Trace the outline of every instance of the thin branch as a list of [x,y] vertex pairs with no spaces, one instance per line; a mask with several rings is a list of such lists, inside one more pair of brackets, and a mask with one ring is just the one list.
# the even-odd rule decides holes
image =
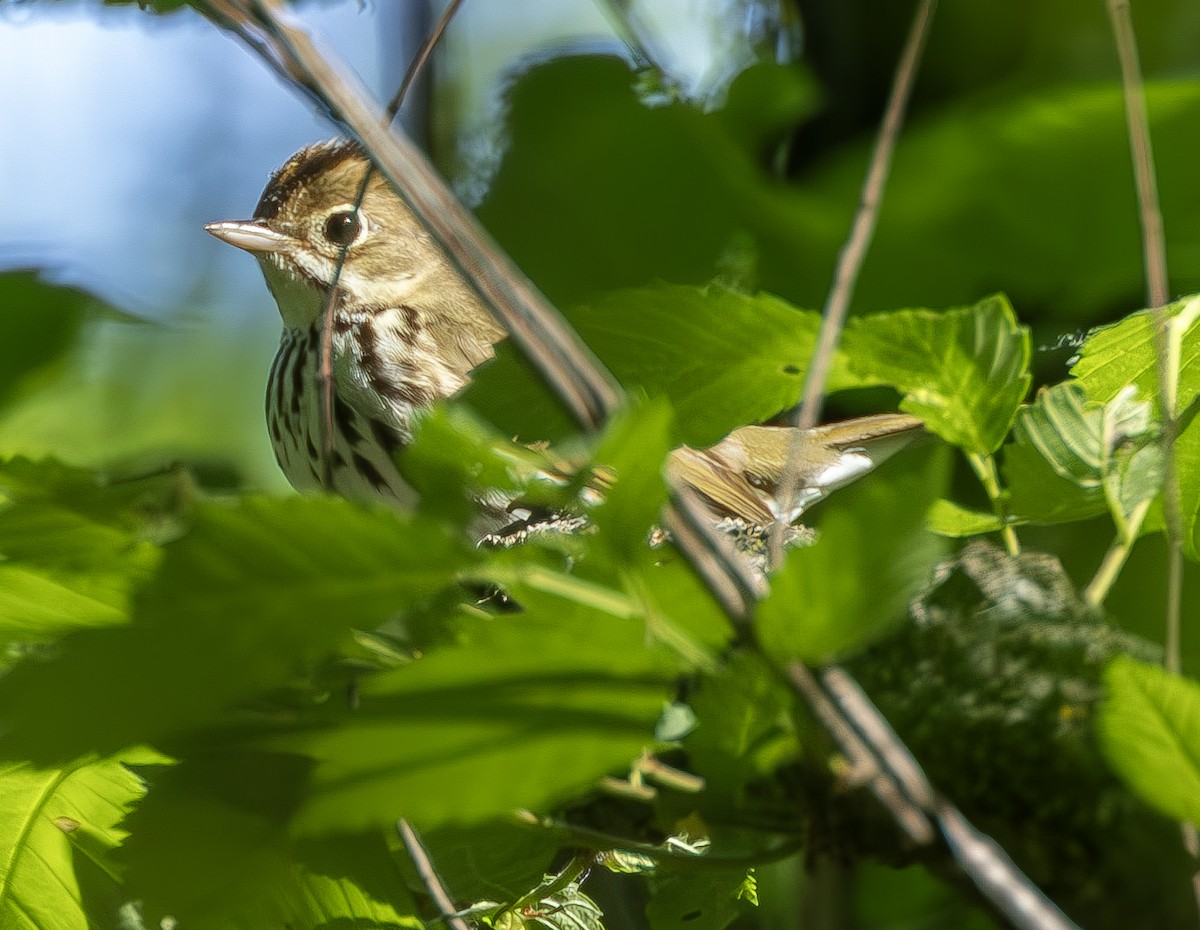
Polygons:
[[750,617],[757,602],[767,595],[768,587],[764,576],[750,565],[746,556],[736,550],[728,536],[714,528],[710,513],[694,491],[669,474],[667,480],[673,497],[664,512],[664,523],[676,544],[721,606],[735,628],[742,633],[747,632]]
[[[922,846],[932,843],[936,834],[922,807],[903,791],[897,779],[880,764],[880,759],[851,723],[846,714],[839,709],[810,669],[799,661],[788,664],[786,671],[787,679],[793,690],[802,698],[825,728],[834,738],[851,766],[850,778],[858,784],[866,784],[911,839]],[[896,743],[900,740],[893,736]]]
[[417,872],[419,878],[447,925],[455,930],[471,930],[466,920],[460,915],[419,836],[414,827],[405,819],[397,820],[396,829]]
[[[333,317],[339,296],[338,285],[350,246],[346,244],[339,248],[332,279],[326,292],[321,314],[322,326],[320,333],[318,378],[321,403],[322,467],[322,486],[333,491],[334,423],[334,393],[332,349]],[[453,0],[444,11],[434,28],[425,38],[410,62],[401,82],[386,110],[389,122],[393,122],[405,102],[409,90],[428,63],[434,50],[464,0]],[[374,164],[369,159],[354,200],[354,212],[360,209],[375,169]]]
[[1108,0],[1107,6],[1120,64],[1127,125],[1135,176],[1143,243],[1147,290],[1150,307],[1164,306],[1169,300],[1169,290],[1164,225],[1159,202],[1143,80],[1129,0]]
[[822,398],[833,356],[875,228],[892,159],[936,7],[936,0],[921,0],[913,20],[893,82],[880,131],[875,143],[860,200],[847,240],[839,254],[832,286],[825,305],[817,344],[806,377],[803,401],[794,425],[805,428],[815,425],[819,417]]
[[412,85],[425,68],[434,50],[465,0],[452,0],[446,7],[434,28],[422,43],[410,63],[396,92],[386,110],[391,121],[395,119],[403,104]]
[[1149,304],[1157,309],[1155,331],[1159,396],[1163,428],[1165,517],[1169,550],[1166,651],[1164,665],[1177,674],[1180,669],[1181,606],[1182,594],[1182,526],[1175,444],[1178,432],[1176,401],[1172,383],[1177,374],[1170,370],[1169,334],[1170,316],[1165,308],[1169,295],[1164,227],[1159,202],[1144,87],[1129,0],[1108,0],[1107,6],[1119,58],[1127,124],[1137,192]]

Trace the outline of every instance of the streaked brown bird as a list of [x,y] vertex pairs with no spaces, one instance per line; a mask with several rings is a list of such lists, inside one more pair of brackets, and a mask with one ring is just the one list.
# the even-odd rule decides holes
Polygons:
[[[505,334],[411,211],[370,164],[358,143],[336,139],[310,146],[293,156],[270,178],[251,220],[210,223],[204,228],[213,235],[257,257],[285,324],[268,383],[266,413],[271,440],[282,471],[298,491],[322,487],[349,498],[411,501],[412,494],[394,466],[394,452],[411,439],[416,420],[432,403],[456,395]],[[683,447],[672,452],[667,469],[699,492],[717,519],[752,526],[794,521],[816,500],[868,472],[921,432],[920,420],[904,414],[880,414],[806,430],[748,425],[704,451]],[[320,336],[327,299],[332,302],[330,357],[332,364],[331,455],[325,463]],[[798,459],[794,492],[787,502],[777,500],[789,454]]]

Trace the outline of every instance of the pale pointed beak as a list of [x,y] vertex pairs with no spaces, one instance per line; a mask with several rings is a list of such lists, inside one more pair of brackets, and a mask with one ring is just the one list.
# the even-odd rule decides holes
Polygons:
[[222,241],[256,255],[291,251],[295,246],[296,240],[267,226],[265,222],[260,220],[230,221],[208,223],[203,229]]

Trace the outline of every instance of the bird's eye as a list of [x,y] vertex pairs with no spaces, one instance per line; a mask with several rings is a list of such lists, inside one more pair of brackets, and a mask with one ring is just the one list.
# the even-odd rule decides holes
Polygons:
[[327,219],[324,226],[324,234],[327,240],[336,245],[345,247],[353,244],[358,238],[362,230],[362,221],[358,212],[350,210],[340,210],[331,214]]

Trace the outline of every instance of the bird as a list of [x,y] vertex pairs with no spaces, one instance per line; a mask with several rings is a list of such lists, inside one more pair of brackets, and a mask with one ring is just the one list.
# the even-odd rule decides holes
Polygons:
[[[321,489],[349,498],[412,506],[416,496],[395,467],[396,452],[411,441],[419,420],[435,403],[452,398],[468,384],[473,370],[490,359],[506,333],[422,224],[354,140],[332,139],[301,149],[270,177],[251,219],[207,223],[206,232],[256,257],[282,317],[283,331],[267,384],[266,421],[275,456],[288,481],[300,492]],[[669,454],[665,472],[697,492],[712,514],[714,524],[738,537],[756,536],[777,520],[791,525],[815,502],[873,469],[922,432],[922,421],[905,413],[882,413],[811,428],[747,425],[708,448],[679,447]],[[498,524],[479,536],[491,543],[528,538],[532,516],[515,501],[504,500],[499,509],[521,514],[510,533]],[[322,327],[329,307],[329,357],[332,388],[327,406],[322,391]],[[548,513],[532,520],[553,527],[587,525],[579,517]],[[592,485],[601,486],[613,476],[597,476]]]

